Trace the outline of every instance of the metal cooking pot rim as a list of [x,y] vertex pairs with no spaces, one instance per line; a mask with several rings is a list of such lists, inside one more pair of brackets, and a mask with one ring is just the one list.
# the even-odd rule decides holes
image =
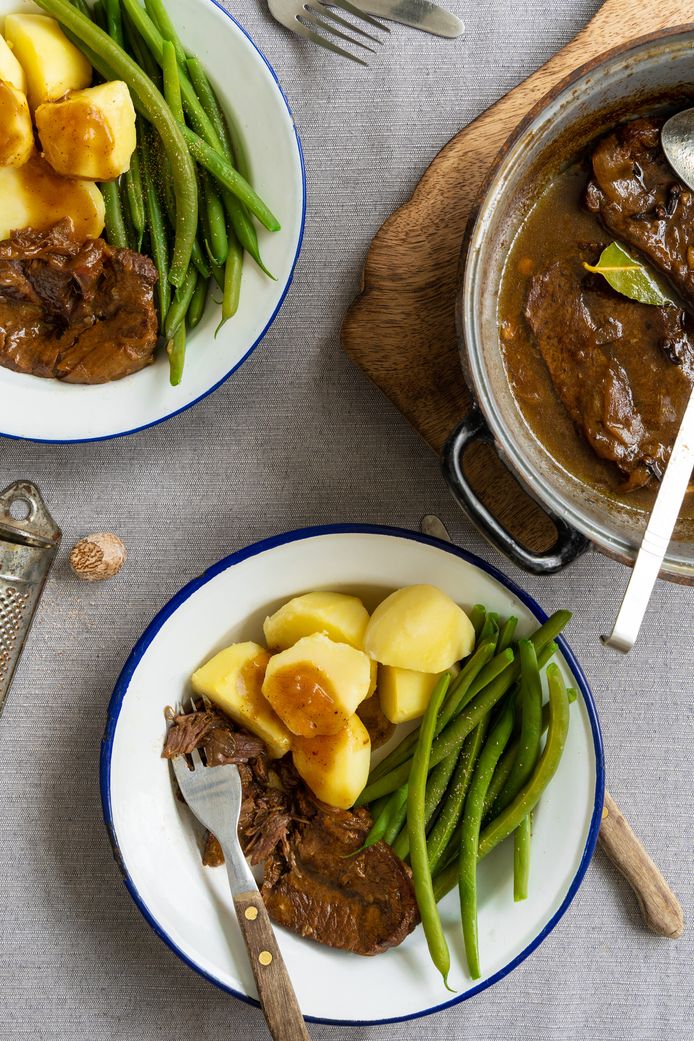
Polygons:
[[[525,141],[532,140],[533,128],[548,109],[572,107],[578,95],[572,99],[568,93],[593,73],[621,64],[622,60],[652,47],[661,56],[662,50],[675,52],[675,38],[694,35],[694,23],[688,23],[665,31],[649,34],[599,55],[565,77],[541,98],[511,133],[497,154],[471,209],[462,246],[459,273],[459,292],[456,314],[460,354],[467,381],[487,421],[499,453],[530,494],[555,515],[567,521],[606,554],[628,562],[633,561],[637,547],[611,528],[608,522],[597,523],[576,511],[566,496],[548,484],[518,448],[517,438],[502,422],[494,403],[493,383],[488,377],[476,331],[476,283],[481,277],[478,270],[479,246],[488,216],[513,184],[498,185],[499,178],[511,170],[511,162]],[[664,563],[664,575],[675,580],[694,582],[694,559],[669,552]],[[689,541],[676,544],[688,548],[693,545]],[[596,87],[588,85],[588,93]]]

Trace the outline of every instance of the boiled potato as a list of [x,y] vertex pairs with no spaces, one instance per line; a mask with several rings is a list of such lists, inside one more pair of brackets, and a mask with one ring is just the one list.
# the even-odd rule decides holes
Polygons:
[[[381,666],[379,672],[379,695],[381,707],[386,718],[394,724],[404,723],[420,717],[425,713],[435,686],[443,673],[435,674],[426,673],[390,666]],[[454,666],[449,670],[455,674],[460,670]]]
[[309,738],[294,737],[292,747],[293,760],[297,771],[316,796],[327,804],[343,809],[351,808],[367,782],[370,767],[371,743],[368,732],[358,716],[352,716],[344,727],[334,735]]
[[7,81],[0,80],[0,167],[9,166],[18,167],[27,162],[34,149],[33,128],[29,108],[25,95]]
[[369,614],[359,598],[340,593],[326,592],[311,592],[294,598],[265,620],[264,631],[266,642],[271,649],[285,650],[302,638],[317,633],[323,633],[336,642],[345,643],[358,649],[363,649],[363,638],[369,619]]
[[63,175],[99,181],[110,181],[129,169],[131,158],[136,146],[135,111],[127,85],[121,81],[113,81],[83,90],[70,93],[65,99],[40,105],[35,112],[36,124],[45,158],[57,172]]
[[193,674],[191,683],[195,692],[204,695],[238,724],[249,730],[264,741],[271,757],[278,758],[286,754],[290,746],[290,735],[283,723],[273,711],[261,691],[267,665],[270,656],[264,648],[252,641],[232,645],[220,652]]
[[28,100],[33,110],[43,103],[63,97],[69,91],[86,87],[91,83],[92,73],[91,65],[77,47],[68,40],[55,20],[47,16],[31,14],[9,14],[5,20],[5,37],[26,75]]
[[323,634],[318,633],[301,639],[293,646],[275,655],[270,659],[262,688],[264,696],[292,733],[306,737],[336,733],[343,728],[358,706],[367,696],[371,680],[371,664],[366,654],[346,644],[334,642]]
[[13,52],[1,34],[0,36],[0,79],[9,83],[22,93],[26,95],[27,89],[27,83],[25,73]]
[[416,585],[396,591],[384,600],[373,613],[365,635],[364,648],[371,657],[382,664],[427,673],[439,673],[449,668],[453,663],[470,654],[474,647],[475,635],[473,627],[464,611],[449,597],[439,589],[430,585]]
[[22,167],[0,167],[0,240],[9,238],[11,231],[28,227],[44,230],[65,217],[70,217],[77,235],[85,239],[98,237],[104,228],[105,210],[103,197],[97,186],[91,182],[72,180],[61,177],[35,152]]

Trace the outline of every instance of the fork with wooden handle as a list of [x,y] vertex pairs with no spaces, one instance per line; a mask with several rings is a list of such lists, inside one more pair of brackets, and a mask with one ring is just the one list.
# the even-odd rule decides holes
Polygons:
[[193,769],[182,755],[172,760],[173,768],[181,793],[193,813],[204,826],[217,837],[224,854],[232,896],[241,932],[246,945],[262,1010],[274,1041],[311,1041],[261,895],[241,849],[237,831],[242,798],[241,779],[236,765],[210,767],[204,766],[199,751],[191,753]]
[[[673,939],[679,938],[685,929],[682,907],[661,873],[636,836],[611,796],[606,791],[602,822],[599,833],[599,841],[606,854],[631,887],[637,899],[644,922],[651,931],[661,936]],[[423,533],[449,543],[453,541],[446,527],[440,518],[434,515],[423,516],[420,527]]]

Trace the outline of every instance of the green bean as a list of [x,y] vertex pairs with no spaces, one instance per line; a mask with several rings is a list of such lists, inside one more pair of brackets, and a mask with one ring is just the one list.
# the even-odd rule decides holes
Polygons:
[[484,625],[486,617],[486,608],[481,603],[473,606],[470,612],[469,617],[475,631],[476,637],[478,641]]
[[144,170],[144,198],[148,230],[152,255],[158,275],[157,293],[160,321],[160,329],[163,334],[171,299],[171,287],[168,275],[169,259],[169,252],[166,229],[162,213],[160,201],[155,182],[154,160],[151,143],[152,131],[144,126],[141,141]]
[[484,642],[489,640],[493,641],[495,649],[497,645],[499,636],[498,614],[494,612],[488,612],[486,616],[484,624],[479,637],[479,642]]
[[185,123],[181,95],[181,88],[179,74],[179,68],[174,47],[168,40],[164,40],[162,46],[162,61],[161,65],[163,74],[164,94],[165,99],[175,119],[181,124]]
[[181,66],[185,68],[186,62],[186,53],[165,7],[162,0],[145,0],[145,7],[151,18],[156,25],[163,38],[171,43],[174,47],[177,60]]
[[127,47],[137,63],[155,84],[161,90],[162,78],[161,70],[126,12],[122,11],[123,24]]
[[[132,224],[137,236],[137,250],[141,251],[143,238],[146,227],[146,220],[140,162],[141,144],[138,144],[132,156],[129,170],[125,173],[124,178],[129,211]],[[138,139],[141,140],[141,127],[138,127]]]
[[[222,146],[211,122],[205,113],[189,80],[184,66],[179,66],[179,75],[183,105],[193,127],[209,145],[220,151]],[[124,8],[131,21],[158,64],[163,66],[164,38],[146,10],[135,0],[122,0]]]
[[201,276],[198,280],[186,318],[188,330],[191,331],[199,324],[203,316],[206,304],[209,285],[209,280]]
[[486,736],[489,719],[487,715],[466,738],[460,755],[447,797],[440,814],[427,840],[427,849],[431,872],[435,873],[461,817],[465,799],[474,768]]
[[126,82],[149,120],[158,131],[171,162],[176,200],[176,220],[174,250],[169,277],[173,285],[180,287],[186,277],[197,226],[198,208],[197,188],[193,161],[183,139],[181,130],[161,95],[153,83],[121,47],[65,0],[38,0],[38,6],[66,26],[88,47],[104,60],[109,69]]
[[476,765],[465,804],[462,824],[458,873],[462,928],[469,971],[473,979],[478,979],[481,974],[479,962],[477,898],[477,867],[481,825],[485,796],[498,761],[511,735],[513,724],[513,711],[508,705],[497,721],[483,747]]
[[[553,778],[559,765],[568,733],[570,700],[559,670],[554,663],[547,668],[550,695],[549,708],[549,728],[546,744],[530,780],[513,801],[493,820],[485,826],[480,836],[479,855],[480,861],[514,831],[525,817],[534,810],[547,787]],[[434,895],[438,901],[455,886],[457,872],[454,864],[450,865],[434,878]]]
[[181,131],[192,157],[203,167],[224,187],[241,200],[267,230],[275,232],[281,229],[280,223],[264,202],[251,186],[233,167],[228,160],[188,127],[182,127]]
[[[499,763],[488,792],[487,802],[485,806],[485,821],[490,814],[502,788],[507,781],[517,756],[520,744],[520,740],[517,736],[509,745],[505,751]],[[542,709],[541,736],[546,732],[549,721],[549,704],[545,703]],[[569,688],[568,693],[570,703],[576,700],[577,693],[573,688]]]
[[393,794],[398,797],[394,810],[383,837],[385,843],[392,846],[406,821],[407,817],[408,789],[407,784]]
[[511,772],[499,796],[493,812],[499,812],[512,801],[531,775],[538,757],[542,725],[542,690],[535,649],[530,641],[523,640],[519,645],[521,660],[521,674],[522,680],[520,696],[521,714],[521,728],[518,753]]
[[363,851],[384,838],[394,817],[402,807],[406,807],[407,799],[407,787],[405,785],[388,798],[384,806],[377,815],[373,815],[373,824],[363,844],[357,852]]
[[518,623],[518,617],[511,616],[506,621],[501,629],[497,649],[500,652],[509,647],[512,642],[516,627]]
[[195,290],[199,276],[195,268],[192,264],[188,270],[182,287],[177,291],[167,314],[165,326],[165,333],[167,340],[173,340],[178,329],[183,324]]
[[129,244],[128,237],[122,210],[121,201],[118,185],[116,181],[108,181],[100,184],[100,189],[104,199],[106,235],[111,246],[118,248],[128,248]]
[[450,969],[450,956],[433,892],[432,880],[427,857],[424,810],[425,806],[425,792],[437,714],[442,704],[450,679],[450,674],[446,673],[436,685],[424,717],[409,776],[407,820],[415,894],[425,935],[432,961],[443,977],[444,984],[448,990],[448,976]]
[[[454,753],[436,766],[429,774],[426,785],[424,810],[425,826],[428,827],[445,793],[449,782],[456,766],[458,756]],[[403,829],[392,844],[394,850],[401,859],[405,860],[409,853],[409,838],[408,829]]]
[[[501,674],[514,660],[515,655],[513,650],[509,648],[501,654],[496,655],[488,661],[475,677],[468,683],[455,684],[446,701],[437,724],[437,736],[466,706],[479,693]],[[480,646],[478,653],[485,649],[485,656],[491,657],[494,652],[495,642],[490,640]]]
[[528,814],[521,822],[514,833],[514,901],[519,902],[527,899],[529,887],[530,854],[531,842],[531,814]]
[[224,206],[210,178],[206,176],[203,193],[205,204],[205,222],[207,250],[211,262],[221,267],[225,264],[228,252],[228,242]]
[[[466,737],[491,710],[498,701],[507,693],[514,681],[514,664],[509,666],[470,703],[446,728],[433,743],[431,751],[430,764],[432,768],[453,752],[459,751]],[[362,805],[382,795],[395,790],[407,779],[410,764],[405,763],[366,787],[355,804]]]
[[124,38],[122,18],[120,6],[120,0],[104,0],[107,31],[111,38],[120,46],[124,47]]
[[201,105],[211,122],[218,138],[228,159],[233,162],[234,158],[228,128],[216,95],[212,87],[203,65],[197,57],[191,56],[186,59],[185,65],[196,94]]
[[215,338],[223,325],[237,313],[239,304],[243,264],[243,252],[232,230],[228,229],[228,252],[224,272],[224,278],[221,320],[215,333]]
[[267,267],[262,259],[256,229],[246,208],[237,197],[230,192],[225,190],[222,195],[225,208],[233,229],[242,247],[253,259],[258,266],[270,279],[277,279]]
[[480,857],[484,856],[514,831],[522,819],[534,809],[539,799],[556,772],[565,746],[569,724],[569,697],[558,666],[552,663],[547,669],[549,689],[549,727],[545,747],[529,781],[504,810],[484,828],[480,840]]
[[[187,59],[188,72],[200,104],[209,118],[222,145],[224,155],[232,165],[237,166],[227,125],[217,98],[201,62],[195,56]],[[257,233],[246,208],[231,192],[225,192],[223,196],[224,205],[229,219],[240,244],[250,255],[268,277],[275,278],[261,259]],[[238,169],[242,176],[251,184],[247,164],[243,170]]]
[[169,356],[170,372],[170,380],[171,386],[178,386],[181,381],[185,362],[186,342],[186,329],[185,322],[181,322],[173,338],[168,345],[167,350]]
[[[519,741],[519,752],[510,775],[497,800],[499,808],[506,806],[529,778],[539,758],[542,728],[542,687],[535,649],[530,641],[522,640],[519,644],[521,667],[521,731]],[[514,834],[514,899],[518,901],[527,898],[529,872],[530,844],[530,820],[529,815]]]

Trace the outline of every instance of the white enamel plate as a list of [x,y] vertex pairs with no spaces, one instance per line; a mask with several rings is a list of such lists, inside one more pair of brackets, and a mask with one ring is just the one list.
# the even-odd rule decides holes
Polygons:
[[[283,230],[273,234],[257,226],[263,259],[278,280],[267,279],[246,256],[239,312],[214,338],[220,310],[209,301],[202,323],[190,334],[183,383],[175,389],[169,385],[167,357],[161,351],[153,366],[122,380],[101,386],[79,386],[18,374],[0,367],[0,435],[43,441],[64,442],[107,439],[134,432],[171,417],[212,392],[236,370],[259,343],[271,325],[288,291],[301,245],[305,214],[305,178],[301,148],[289,107],[274,72],[242,27],[213,0],[167,0],[166,6],[188,51],[200,57],[227,112],[233,112],[247,148],[254,186],[276,214]],[[0,32],[7,13],[18,11],[40,11],[28,0],[0,0]]]
[[[487,564],[447,544],[401,530],[339,526],[293,533],[266,541],[227,558],[184,589],[159,614],[134,649],[112,696],[102,752],[101,783],[105,819],[127,887],[149,923],[184,961],[219,986],[244,999],[256,1000],[255,986],[229,897],[226,871],[203,869],[190,815],[174,797],[168,763],[160,758],[165,729],[163,707],[187,697],[191,672],[212,654],[234,640],[261,639],[263,617],[293,595],[319,588],[359,593],[370,608],[397,586],[432,582],[467,607],[479,602],[503,614],[520,617],[519,634],[528,633],[547,617],[527,595]],[[512,879],[512,843],[505,842],[480,867],[480,947],[484,978],[473,985],[466,973],[460,930],[457,892],[450,893],[440,907],[452,955],[451,997],[431,963],[420,926],[399,947],[371,959],[335,951],[280,929],[276,930],[304,1015],[324,1022],[363,1023],[416,1017],[462,1000],[506,975],[538,945],[563,915],[579,886],[595,846],[601,816],[604,785],[601,740],[594,703],[583,674],[563,640],[559,662],[566,680],[580,690],[572,709],[569,739],[560,767],[535,814],[529,900],[514,905]]]

